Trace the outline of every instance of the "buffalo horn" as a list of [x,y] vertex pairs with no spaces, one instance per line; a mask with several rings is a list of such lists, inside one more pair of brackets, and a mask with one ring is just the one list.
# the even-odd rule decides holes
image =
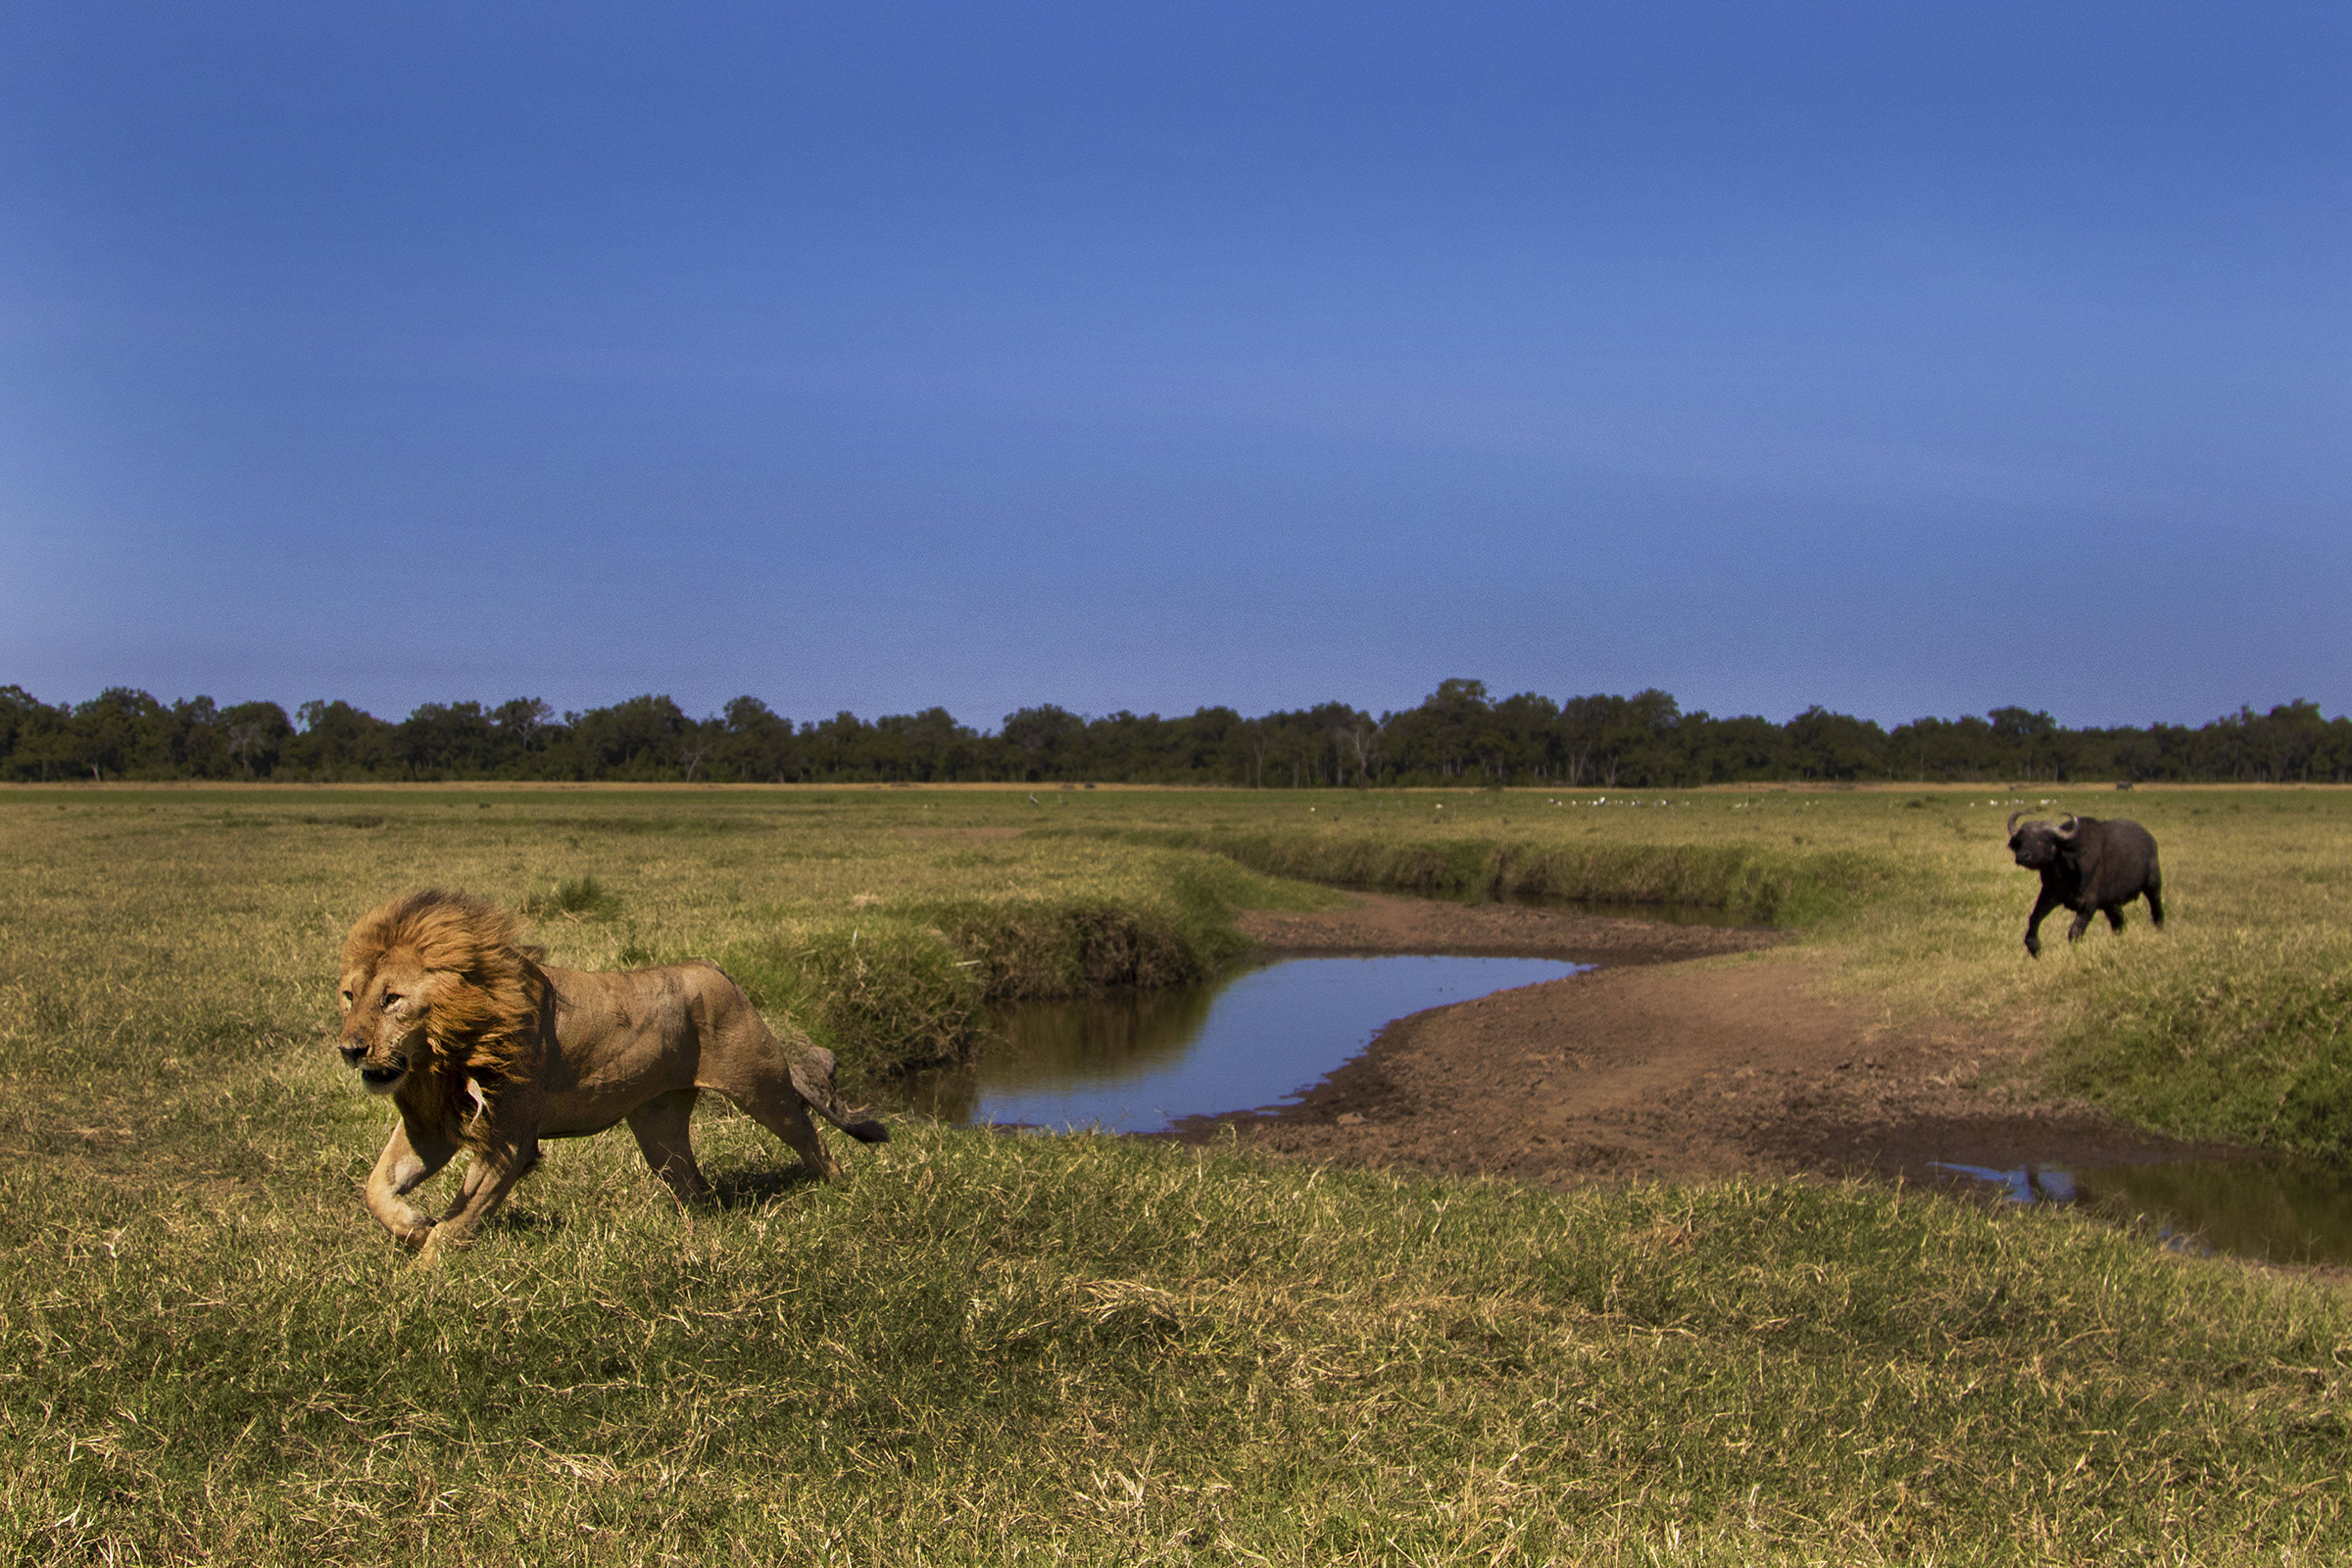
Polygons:
[[2058,830],[2060,836],[2070,838],[2075,836],[2079,830],[2079,821],[2076,816],[2070,813]]
[[2018,820],[2026,814],[2022,810],[2012,813],[2008,821],[2005,831],[2014,832]]

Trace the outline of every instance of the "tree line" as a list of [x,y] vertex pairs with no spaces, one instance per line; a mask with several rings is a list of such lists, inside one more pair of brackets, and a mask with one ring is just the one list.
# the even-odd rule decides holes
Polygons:
[[1749,781],[2011,780],[2344,781],[2352,772],[2352,720],[2326,717],[2307,700],[2223,716],[2203,725],[2065,728],[2046,713],[2009,706],[1950,720],[1925,717],[1895,727],[1813,706],[1786,721],[1685,711],[1663,690],[1555,699],[1533,692],[1496,698],[1478,680],[1447,679],[1417,706],[1375,716],[1340,702],[1249,717],[1220,706],[1172,718],[1122,711],[1092,718],[1050,705],[1018,709],[991,733],[960,723],[942,707],[866,721],[848,712],[797,723],[749,695],[698,720],[662,695],[559,715],[544,701],[428,703],[394,722],[338,701],[218,705],[205,695],[165,703],[142,689],[114,687],[82,704],[44,704],[19,686],[0,687],[0,779],[248,779],[323,782],[494,779],[772,782],[1086,781],[1203,784],[1288,789],[1434,784],[1643,789]]

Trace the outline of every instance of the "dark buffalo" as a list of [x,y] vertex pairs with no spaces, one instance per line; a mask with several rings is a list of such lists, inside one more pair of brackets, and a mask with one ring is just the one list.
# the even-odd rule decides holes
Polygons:
[[2051,911],[2063,906],[2076,913],[2067,935],[2070,942],[2083,936],[2095,913],[2105,915],[2114,931],[2123,930],[2122,907],[2145,894],[2152,923],[2160,929],[2164,921],[2157,844],[2149,832],[2134,821],[2069,816],[2061,824],[2037,820],[2019,824],[2022,810],[2011,816],[2009,846],[2018,864],[2039,872],[2042,883],[2023,939],[2029,955],[2039,956],[2038,926]]

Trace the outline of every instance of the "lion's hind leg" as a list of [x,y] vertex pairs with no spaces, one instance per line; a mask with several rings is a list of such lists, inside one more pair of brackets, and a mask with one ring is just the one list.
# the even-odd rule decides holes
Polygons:
[[717,1090],[793,1149],[811,1176],[830,1181],[841,1173],[809,1114],[809,1109],[788,1068],[783,1050],[740,989],[714,966],[708,970],[710,980],[702,998],[709,1009],[697,1085]]
[[650,1167],[666,1182],[681,1203],[693,1204],[708,1198],[710,1190],[695,1160],[690,1143],[690,1118],[699,1091],[688,1088],[656,1096],[628,1113],[626,1120]]
[[793,1148],[812,1175],[829,1181],[841,1174],[779,1059],[753,1069],[734,1071],[711,1085]]

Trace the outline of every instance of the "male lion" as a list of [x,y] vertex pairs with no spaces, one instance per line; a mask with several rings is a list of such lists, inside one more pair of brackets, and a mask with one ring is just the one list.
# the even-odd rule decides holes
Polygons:
[[[718,967],[704,960],[625,972],[578,971],[542,965],[539,949],[522,946],[515,916],[466,894],[427,889],[381,905],[355,924],[343,948],[339,1050],[371,1092],[391,1096],[401,1115],[365,1186],[370,1213],[425,1260],[465,1241],[540,1158],[539,1138],[586,1135],[626,1120],[648,1162],[682,1201],[709,1193],[689,1145],[689,1115],[701,1089],[716,1089],[787,1142],[814,1174],[829,1179],[839,1172],[804,1108],[809,1105],[861,1142],[887,1141],[886,1128],[844,1111],[833,1089],[834,1058],[794,1034],[803,1060],[793,1064],[740,989]],[[473,1152],[456,1200],[436,1223],[404,1200],[462,1149]]]

